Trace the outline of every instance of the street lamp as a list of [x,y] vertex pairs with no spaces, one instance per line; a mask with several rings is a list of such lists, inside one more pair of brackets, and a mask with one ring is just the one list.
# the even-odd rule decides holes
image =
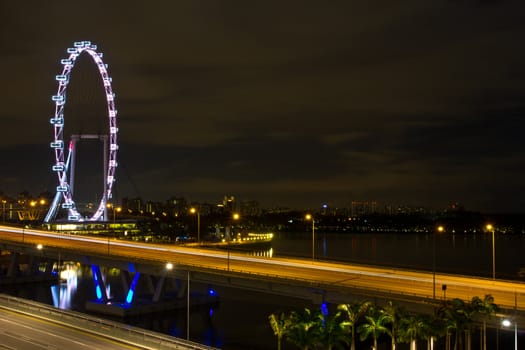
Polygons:
[[[433,238],[433,299],[437,298],[436,297],[436,231],[434,231]],[[437,227],[437,232],[441,233],[444,232],[444,227],[440,225],[440,226]]]
[[116,222],[116,212],[121,212],[122,208],[120,207],[115,207],[112,203],[108,203],[107,205],[106,203],[106,208],[112,208],[113,212],[113,224],[117,223]]
[[187,317],[187,333],[186,335],[188,341],[190,337],[190,271],[188,268],[187,273]]
[[491,224],[487,224],[486,226],[486,230],[492,233],[492,275],[494,280],[496,279],[495,264],[495,227]]
[[2,200],[2,206],[3,220],[3,224],[5,224],[5,206],[7,202],[7,200],[3,199]]
[[[186,289],[187,295],[187,311],[186,309],[187,313],[186,315],[187,319],[187,331],[186,335],[188,341],[189,340],[190,328],[190,322],[189,324],[190,318],[190,272],[191,271],[187,270],[187,291]],[[166,263],[165,267],[168,272],[170,272],[174,267],[173,263],[169,262],[167,263]]]
[[58,299],[58,308],[60,308],[61,298],[61,254],[59,250],[58,254],[57,271],[57,281]]
[[[109,203],[105,205],[108,208],[112,208],[113,210],[113,230],[115,230],[116,218],[116,213],[121,211],[123,209],[120,207],[115,207],[113,204]],[[110,254],[110,232],[108,229],[107,238],[107,251],[108,257]]]
[[121,207],[113,207],[113,223],[115,226],[116,220],[116,214],[117,212],[120,213],[122,209]]
[[[240,215],[237,213],[233,213],[232,216],[232,218],[234,222],[239,220],[240,219]],[[232,225],[231,230],[231,238],[234,238],[234,225]]]
[[[230,269],[230,250],[229,246],[230,242],[230,239],[227,239],[227,271],[231,270]],[[233,213],[232,217],[233,221],[236,221],[240,219],[240,215],[237,213]],[[233,224],[231,230],[231,234],[233,237]]]
[[505,319],[502,321],[502,325],[505,327],[509,327],[514,323],[514,349],[517,350],[518,348],[517,329],[517,323],[515,319],[514,322],[507,319]]
[[315,259],[315,221],[313,215],[309,214],[306,214],[305,219],[307,220],[311,220],[312,222],[312,261],[316,260]]
[[197,242],[200,242],[200,211],[198,208],[192,207],[190,210],[191,213],[193,214],[197,214]]

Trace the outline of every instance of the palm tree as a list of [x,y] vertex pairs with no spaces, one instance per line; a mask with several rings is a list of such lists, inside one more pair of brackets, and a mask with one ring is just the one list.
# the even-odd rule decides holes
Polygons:
[[470,303],[466,303],[462,300],[456,297],[455,299],[444,301],[438,311],[438,315],[445,324],[447,331],[447,350],[449,347],[449,332],[453,331],[455,334],[454,350],[463,349],[463,339],[462,335],[464,332],[467,337],[467,346],[470,346],[470,330],[472,326],[474,313]]
[[345,321],[342,321],[341,313],[340,311],[331,316],[325,316],[321,312],[322,324],[322,337],[323,349],[330,350],[334,348],[340,348],[344,345],[348,346],[350,342]]
[[313,349],[318,345],[322,332],[322,315],[320,311],[313,312],[306,307],[302,313],[292,311],[289,318],[290,322],[289,326],[286,329],[286,340],[299,348],[303,350]]
[[280,316],[273,314],[270,315],[269,318],[270,325],[274,333],[277,337],[278,344],[277,345],[277,350],[281,350],[281,345],[283,336],[285,335],[288,327],[289,327],[290,323],[290,318],[288,317],[283,313],[281,313]]
[[425,330],[425,322],[422,316],[418,315],[407,315],[401,320],[400,325],[400,336],[402,340],[410,342],[410,350],[417,350],[417,340],[423,337]]
[[392,350],[396,350],[397,335],[400,324],[400,322],[404,315],[404,311],[398,306],[391,301],[388,301],[386,305],[383,307],[382,311],[385,315],[387,319],[390,324],[391,348]]
[[458,317],[455,310],[454,305],[451,300],[444,300],[441,305],[437,311],[437,315],[442,322],[446,331],[446,350],[450,350],[450,342],[451,334],[455,332],[455,342],[454,349],[457,350],[458,336],[458,331],[459,327],[458,322]]
[[368,314],[364,316],[366,322],[358,326],[358,331],[360,334],[360,340],[364,341],[370,337],[372,337],[373,341],[373,350],[377,350],[377,340],[381,334],[390,332],[386,326],[388,319],[387,315],[374,307],[370,307]]
[[434,315],[418,315],[422,323],[421,336],[426,339],[427,343],[427,350],[433,349],[434,340],[443,335],[443,324],[441,320]]
[[483,299],[476,296],[472,298],[471,303],[478,314],[482,315],[483,324],[482,328],[483,342],[483,350],[487,350],[486,335],[486,326],[487,322],[499,309],[498,305],[494,304],[494,298],[491,294],[486,294]]
[[471,350],[471,334],[473,329],[474,323],[474,317],[477,312],[477,309],[475,304],[471,302],[467,302],[463,304],[463,308],[458,311],[463,315],[463,327],[465,334],[465,346],[467,350]]
[[370,301],[365,301],[351,304],[342,304],[338,305],[338,309],[346,316],[346,319],[344,325],[351,328],[351,350],[356,350],[355,343],[355,332],[356,326],[359,320],[368,310],[372,305]]

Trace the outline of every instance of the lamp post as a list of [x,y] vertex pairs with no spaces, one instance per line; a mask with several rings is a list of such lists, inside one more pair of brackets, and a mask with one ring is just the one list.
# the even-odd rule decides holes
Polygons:
[[[433,238],[433,299],[437,298],[436,297],[436,231],[434,231]],[[441,233],[444,232],[444,227],[440,225],[437,229],[437,232]]]
[[190,210],[191,213],[197,215],[197,242],[200,243],[200,208],[198,208],[192,207]]
[[[227,271],[231,270],[230,269],[230,250],[229,246],[230,242],[230,239],[227,239]],[[233,221],[236,221],[240,219],[240,215],[238,213],[234,213],[232,216]],[[231,234],[233,237],[233,224],[231,230]]]
[[59,250],[58,254],[57,271],[57,280],[58,298],[58,307],[60,310],[61,296],[61,265],[60,267],[61,261],[61,254]]
[[7,202],[7,200],[3,199],[2,200],[2,206],[3,220],[3,224],[5,224],[5,206]]
[[[240,219],[240,215],[237,213],[233,213],[232,217],[234,222],[239,220]],[[234,226],[232,224],[231,230],[231,234],[232,238],[234,237],[233,234],[234,233],[233,230]]]
[[312,222],[312,228],[311,226],[312,232],[312,261],[316,260],[315,259],[315,221],[313,215],[309,214],[306,214],[305,219],[307,220],[311,220]]
[[502,324],[504,327],[508,327],[512,325],[512,323],[514,323],[514,349],[517,350],[518,348],[517,329],[517,322],[515,319],[514,322],[511,321],[507,319],[502,320]]
[[[187,301],[187,329],[187,340],[189,340],[190,328],[190,277],[190,272],[191,271],[187,270]],[[173,263],[169,262],[167,262],[165,267],[168,272],[170,272],[174,267]]]
[[116,222],[116,213],[121,211],[123,209],[120,207],[113,207],[113,223],[115,226]]
[[[123,209],[120,207],[116,207],[111,203],[106,204],[107,209],[108,208],[112,208],[113,212],[113,228],[111,229],[115,230],[116,220],[116,213],[121,211]],[[108,240],[107,243],[108,245],[107,254],[110,255],[110,233],[109,231],[107,236]]]
[[[113,211],[113,225],[115,225],[116,221],[116,212],[119,212],[123,209],[120,207],[116,207],[111,203],[107,203],[106,206],[106,208],[111,208]],[[108,221],[110,220],[105,219]]]
[[492,233],[492,275],[494,280],[496,279],[495,260],[495,227],[491,224],[487,224],[486,226],[486,230]]
[[188,268],[187,273],[187,340],[189,340],[190,330],[190,272]]

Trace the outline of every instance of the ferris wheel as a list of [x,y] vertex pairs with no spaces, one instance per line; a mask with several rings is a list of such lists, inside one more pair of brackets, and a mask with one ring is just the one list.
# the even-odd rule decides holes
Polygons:
[[[105,220],[106,207],[108,200],[112,198],[112,191],[117,163],[117,152],[118,148],[117,139],[117,112],[114,101],[115,97],[111,84],[112,80],[108,73],[108,66],[102,60],[103,54],[97,51],[97,46],[89,41],[74,42],[73,48],[67,48],[68,57],[60,60],[63,67],[61,74],[56,75],[55,79],[58,83],[57,94],[52,96],[52,100],[55,104],[55,114],[50,120],[54,130],[54,139],[50,144],[55,156],[55,162],[52,166],[52,171],[56,173],[58,181],[55,197],[45,218],[44,222],[50,222],[56,217],[60,204],[63,209],[68,209],[68,221],[94,221]],[[64,139],[64,110],[66,103],[66,93],[71,73],[78,57],[84,53],[88,54],[97,66],[101,77],[106,97],[109,129],[108,134],[105,138],[109,143],[109,147],[105,147],[104,162],[104,191],[98,207],[91,217],[83,217],[79,212],[73,199],[71,171],[70,167],[72,155],[74,160],[75,143],[72,139],[67,145],[67,155]]]

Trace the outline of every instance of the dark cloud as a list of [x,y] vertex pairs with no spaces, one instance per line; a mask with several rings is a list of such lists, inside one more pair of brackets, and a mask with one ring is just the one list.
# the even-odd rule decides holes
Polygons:
[[[61,71],[59,61],[75,40],[90,40],[98,45],[110,70],[119,113],[120,145],[117,193],[119,197],[138,195],[160,200],[181,194],[193,200],[213,201],[229,193],[241,199],[259,199],[263,204],[314,207],[325,201],[342,207],[355,199],[442,207],[455,200],[479,210],[524,210],[520,177],[525,163],[521,131],[524,125],[525,51],[521,42],[525,33],[524,6],[521,1],[408,1],[401,4],[385,1],[367,3],[336,1],[325,4],[309,1],[220,1],[156,1],[148,2],[121,1],[76,3],[65,1],[3,2],[0,8],[0,65],[4,82],[0,92],[2,128],[0,190],[11,193],[27,189],[34,192],[55,187],[53,174],[48,171],[54,158],[48,146],[53,134],[48,120],[55,109],[49,97],[57,91],[53,77]],[[96,133],[105,127],[103,95],[95,68],[87,58],[76,66],[68,91],[66,133]],[[86,153],[81,160],[86,194],[97,184],[96,158]]]

